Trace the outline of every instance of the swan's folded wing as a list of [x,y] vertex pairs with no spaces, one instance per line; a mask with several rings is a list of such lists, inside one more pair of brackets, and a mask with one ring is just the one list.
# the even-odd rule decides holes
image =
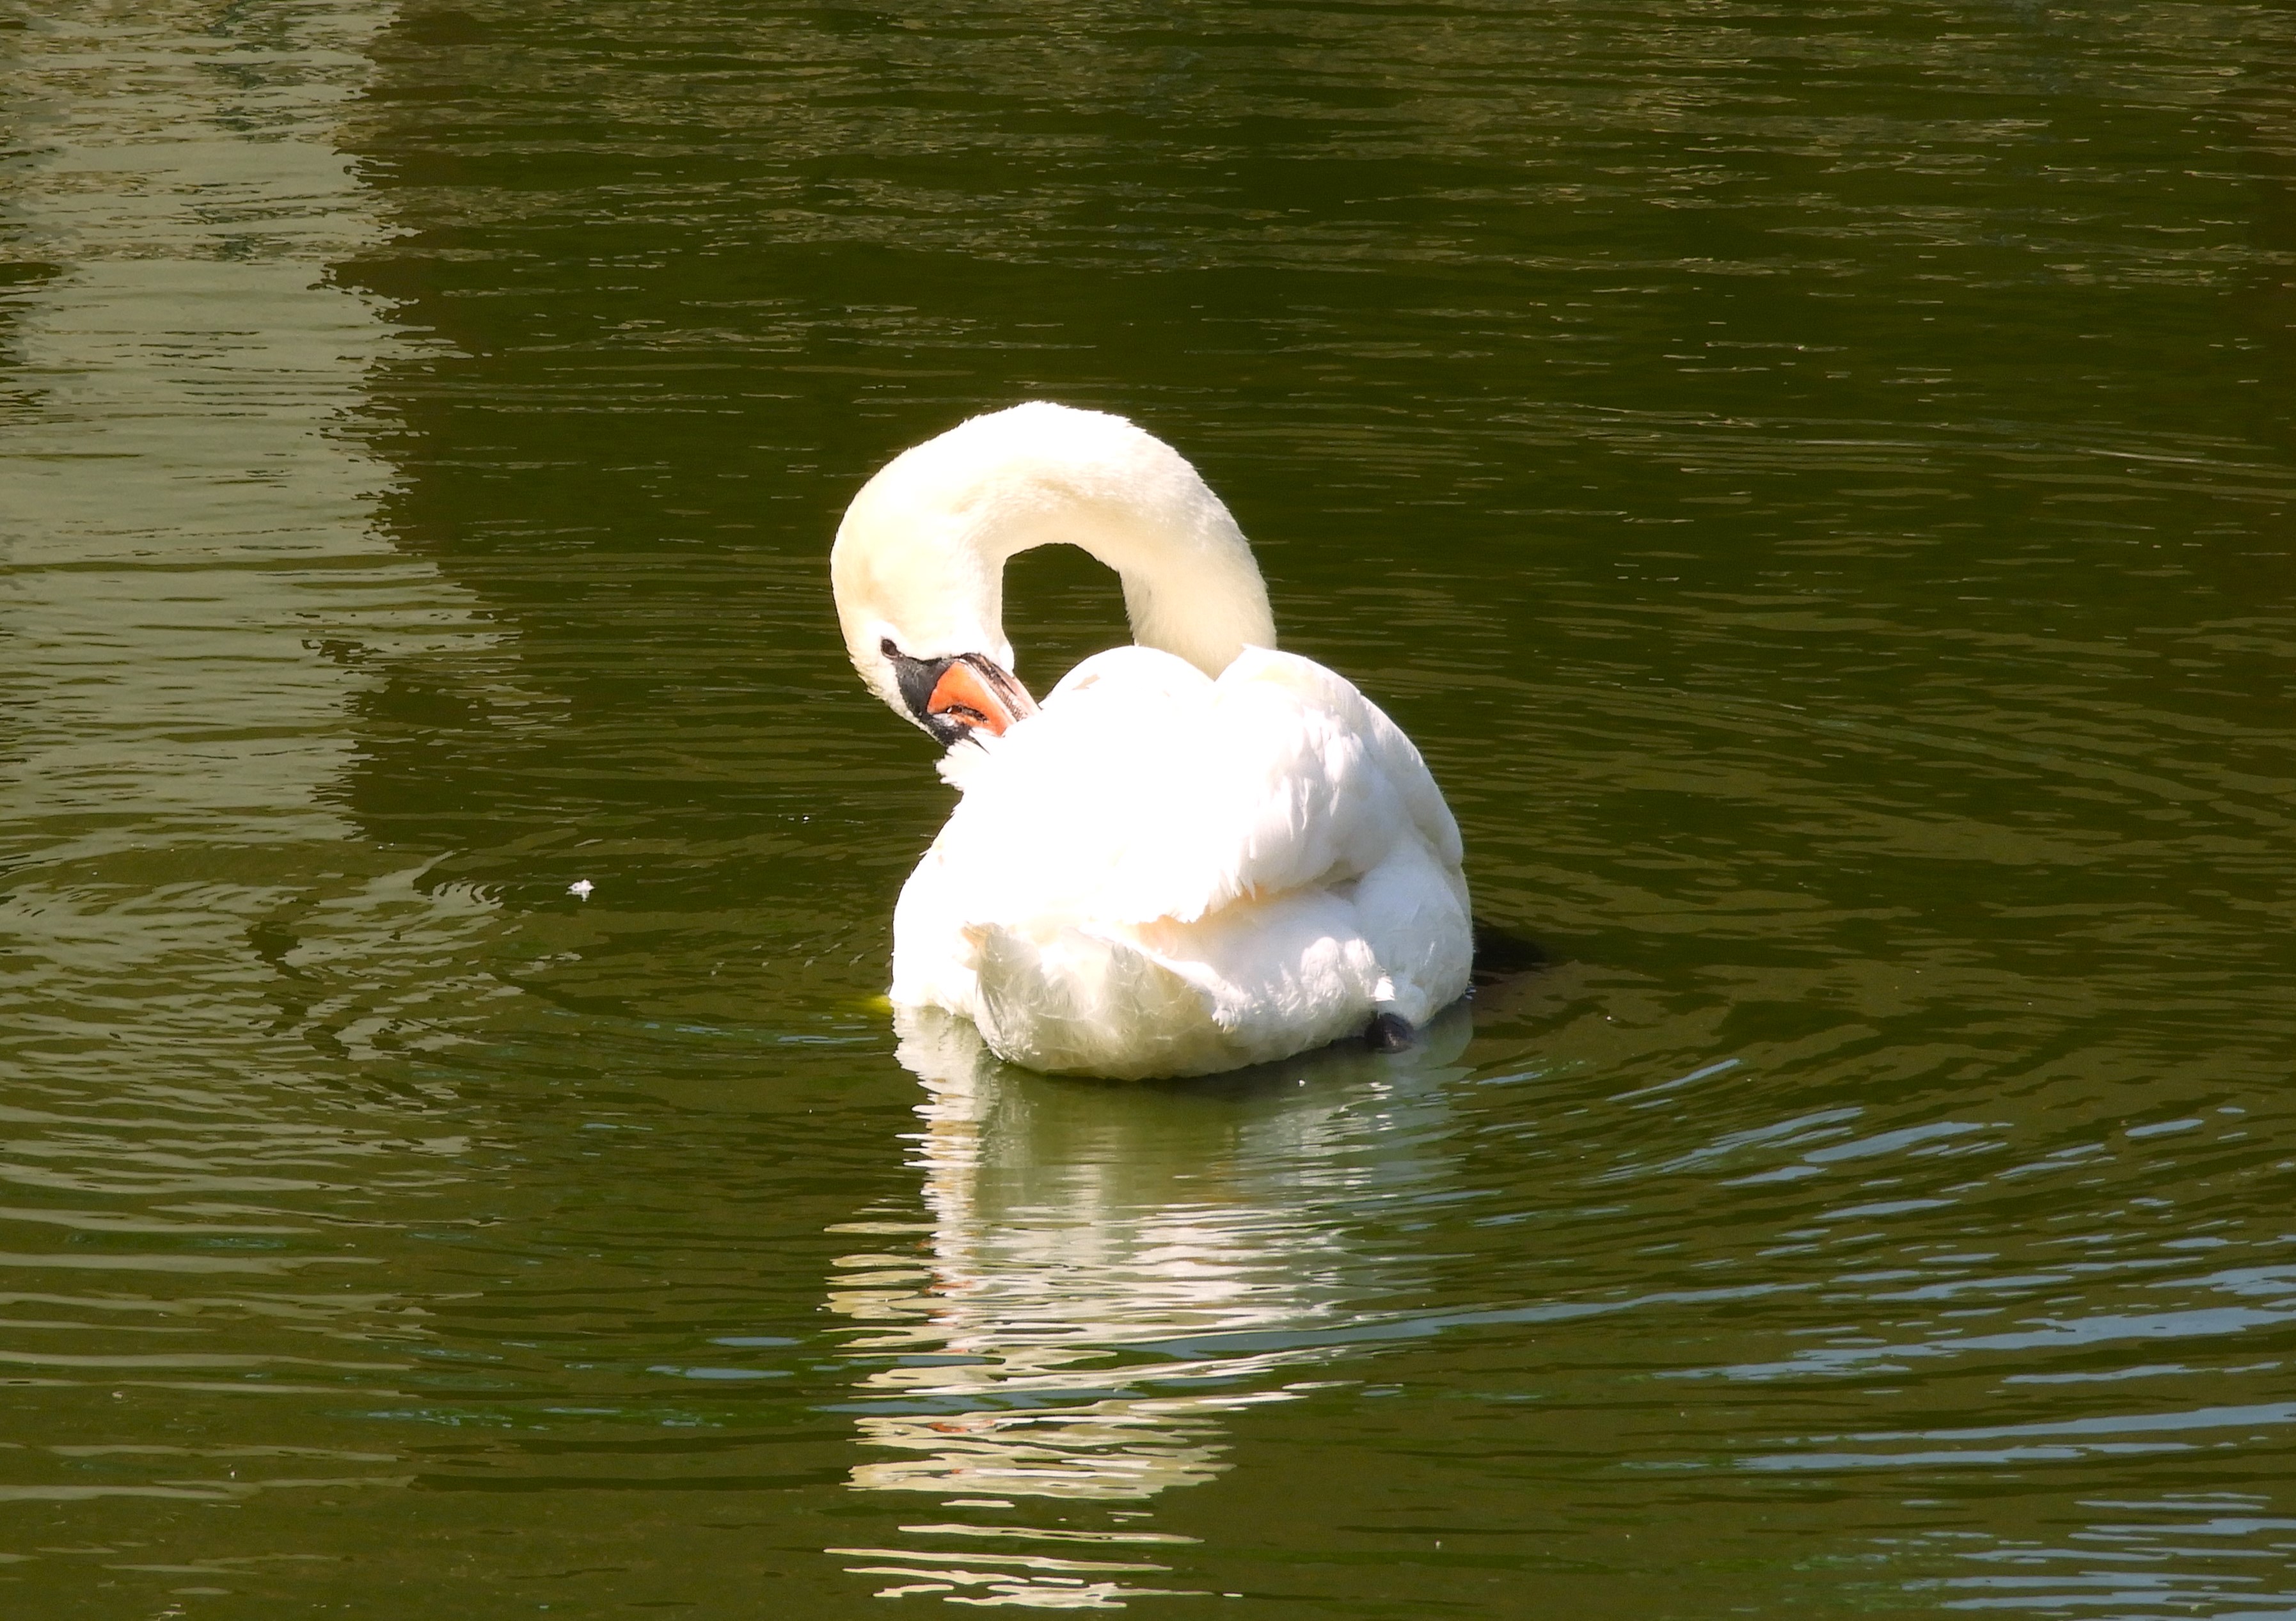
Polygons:
[[1457,830],[1414,748],[1351,684],[1307,659],[1250,649],[1215,684],[1148,649],[1124,649],[1087,662],[1047,700],[1042,713],[1003,739],[965,777],[966,796],[942,836],[965,885],[959,909],[983,922],[1071,917],[1120,924],[1193,920],[1239,899],[1353,880],[1386,858],[1398,839],[1418,839],[1445,864],[1457,862]]
[[1456,821],[1416,747],[1399,728],[1349,681],[1312,660],[1268,650],[1248,649],[1221,677],[1218,689],[1255,699],[1272,692],[1287,692],[1302,709],[1323,714],[1349,746],[1347,758],[1335,760],[1326,749],[1327,780],[1341,800],[1334,808],[1352,840],[1384,843],[1399,832],[1398,811],[1443,864],[1456,866],[1463,850]]

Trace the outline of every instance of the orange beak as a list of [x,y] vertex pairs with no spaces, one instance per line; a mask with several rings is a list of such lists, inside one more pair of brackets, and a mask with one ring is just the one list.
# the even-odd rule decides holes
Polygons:
[[926,704],[927,715],[997,736],[1037,710],[1033,700],[1017,679],[990,661],[977,655],[964,655],[951,660],[931,690]]

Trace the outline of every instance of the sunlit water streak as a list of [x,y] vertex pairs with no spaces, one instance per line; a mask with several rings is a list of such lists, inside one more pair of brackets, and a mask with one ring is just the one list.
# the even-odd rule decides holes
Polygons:
[[[11,303],[6,339],[16,389],[0,448],[5,529],[4,922],[16,950],[7,1042],[13,1081],[0,1181],[13,1191],[0,1364],[108,1443],[45,1448],[59,1472],[4,1488],[17,1502],[135,1497],[228,1502],[264,1490],[365,1484],[393,1454],[318,1446],[152,1445],[151,1427],[94,1406],[137,1392],[313,1394],[371,1387],[402,1370],[410,1308],[374,1276],[340,1195],[355,1187],[420,1197],[451,1183],[468,1138],[415,1092],[339,1085],[345,1072],[463,973],[438,967],[488,927],[492,908],[468,888],[426,889],[406,855],[363,847],[331,797],[352,754],[351,712],[375,683],[368,664],[480,652],[496,642],[460,594],[375,531],[375,497],[393,474],[341,432],[372,368],[405,340],[374,300],[326,283],[325,265],[381,228],[328,130],[368,70],[361,52],[384,12],[355,4],[283,8],[240,32],[203,32],[209,7],[94,6],[13,36],[14,246],[39,272]],[[166,1479],[78,1483],[149,1457]],[[350,1476],[308,1475],[313,1461],[359,1465]]]

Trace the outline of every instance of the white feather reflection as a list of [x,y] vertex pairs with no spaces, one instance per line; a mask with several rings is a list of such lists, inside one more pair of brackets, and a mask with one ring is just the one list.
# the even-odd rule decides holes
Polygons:
[[[1401,1282],[1356,1236],[1365,1205],[1420,1190],[1439,1166],[1440,1082],[1471,1031],[1458,1010],[1404,1055],[1333,1049],[1231,1077],[1160,1087],[1054,1082],[999,1066],[968,1025],[933,1012],[902,1015],[900,1058],[926,1085],[915,1153],[928,1220],[847,1224],[888,1241],[841,1259],[830,1305],[861,1326],[848,1349],[866,1364],[858,1437],[875,1455],[851,1472],[857,1489],[937,1493],[962,1506],[1005,1507],[1021,1498],[1136,1502],[1226,1470],[1226,1421],[1239,1410],[1292,1400],[1325,1382],[1335,1336],[1366,1298]],[[1125,1585],[1113,1572],[1152,1573],[1133,1547],[1116,1564],[1055,1559],[871,1549],[840,1551],[920,1561],[890,1593],[938,1591],[960,1602],[1109,1609],[1157,1589]]]

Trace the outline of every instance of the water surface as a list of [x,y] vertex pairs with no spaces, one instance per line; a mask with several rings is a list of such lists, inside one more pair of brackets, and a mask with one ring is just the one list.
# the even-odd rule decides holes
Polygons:
[[[0,32],[9,170],[0,341],[0,903],[8,928],[0,1181],[0,1607],[42,1617],[936,1613],[947,1603],[1193,1617],[2296,1616],[2296,1149],[2290,544],[2296,482],[2296,29],[2280,8],[2227,4],[1240,4],[903,6],[98,0]],[[877,463],[968,413],[1029,397],[1124,411],[1196,460],[1259,545],[1287,644],[1350,674],[1420,741],[1463,821],[1479,912],[1543,951],[1396,1059],[1338,1052],[1210,1084],[1118,1087],[1028,1077],[882,1004],[892,896],[948,804],[928,752],[844,667],[824,568],[837,512]],[[1112,581],[1077,553],[1016,564],[1012,628],[1036,687],[1124,633]]]

